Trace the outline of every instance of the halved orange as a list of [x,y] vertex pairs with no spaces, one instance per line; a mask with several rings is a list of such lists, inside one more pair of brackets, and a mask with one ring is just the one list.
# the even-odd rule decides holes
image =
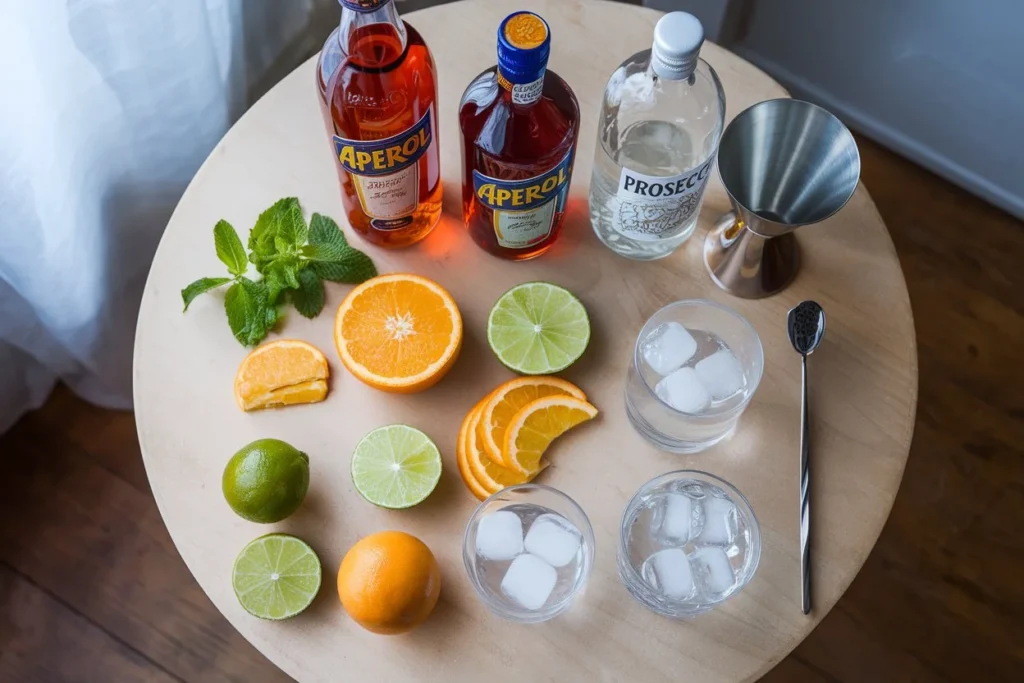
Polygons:
[[466,437],[466,457],[473,476],[480,485],[491,493],[495,493],[506,487],[526,483],[539,473],[542,467],[528,473],[523,473],[509,469],[497,464],[485,454],[482,447],[480,434],[477,428],[482,415],[482,410],[478,407],[471,414]]
[[530,402],[546,396],[555,395],[569,395],[584,401],[587,397],[582,390],[566,380],[551,376],[532,376],[515,378],[500,385],[485,401],[477,429],[484,454],[494,462],[507,467],[512,467],[505,459],[503,448],[506,430],[515,415]]
[[485,499],[491,494],[475,477],[468,462],[466,444],[472,417],[478,412],[478,408],[484,402],[481,401],[467,414],[463,421],[460,429],[456,451],[458,468],[461,476],[468,489],[481,501]]
[[254,349],[242,362],[236,374],[234,385],[234,394],[240,409],[247,411],[296,404],[322,401],[327,393],[328,365],[324,354],[314,346],[303,341],[291,339],[270,341]]
[[585,401],[571,396],[554,395],[538,399],[528,404],[513,417],[506,432],[503,452],[510,468],[524,475],[530,475],[542,467],[541,460],[552,441],[571,428],[596,416],[598,412],[596,407]]
[[361,381],[380,390],[397,393],[412,393],[426,389],[441,379],[453,365],[461,346],[463,331],[461,316],[454,300],[444,288],[429,279],[410,274],[388,274],[373,278],[354,288],[340,305],[336,315],[334,336],[339,355],[346,368]]

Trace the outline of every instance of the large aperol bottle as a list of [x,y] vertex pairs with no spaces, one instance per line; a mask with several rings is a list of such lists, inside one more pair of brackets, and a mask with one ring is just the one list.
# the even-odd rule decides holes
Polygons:
[[442,185],[440,180],[436,75],[433,59],[422,37],[399,17],[392,0],[340,0],[342,7],[341,25],[330,35],[319,57],[317,75],[323,113],[337,165],[345,211],[350,225],[369,242],[388,247],[403,247],[421,240],[435,227],[441,212]]
[[532,259],[548,250],[559,234],[565,213],[579,127],[579,107],[575,96],[564,80],[546,68],[550,49],[550,27],[540,16],[529,12],[516,12],[506,18],[498,28],[498,64],[476,77],[466,89],[460,105],[463,163],[463,212],[468,231],[478,246],[495,255],[514,260]]

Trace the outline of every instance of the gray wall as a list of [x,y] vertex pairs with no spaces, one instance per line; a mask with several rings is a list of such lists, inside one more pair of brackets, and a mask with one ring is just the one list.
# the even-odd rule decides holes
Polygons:
[[1024,41],[1019,34],[1024,23],[1024,0],[722,0],[644,0],[646,4],[664,9],[675,7],[710,16],[709,34],[718,29],[720,42],[766,70],[798,96],[817,102],[838,114],[851,126],[1024,219]]

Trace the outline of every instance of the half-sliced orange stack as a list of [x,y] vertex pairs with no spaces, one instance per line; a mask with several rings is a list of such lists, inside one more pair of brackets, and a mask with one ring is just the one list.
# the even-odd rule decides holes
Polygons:
[[243,361],[238,369],[234,383],[234,392],[237,403],[242,410],[249,411],[289,405],[322,401],[326,397],[329,372],[326,358],[317,348],[303,341],[291,339],[282,339],[266,343],[253,350]]
[[529,482],[549,464],[542,458],[552,441],[571,428],[596,416],[598,412],[578,387],[560,378],[548,376],[518,377],[501,385],[474,406],[464,419],[458,436],[457,453],[460,474],[470,491],[481,500],[506,487]]

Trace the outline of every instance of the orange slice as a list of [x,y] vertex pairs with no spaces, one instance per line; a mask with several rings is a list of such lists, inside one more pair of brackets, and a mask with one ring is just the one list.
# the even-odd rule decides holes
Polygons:
[[340,305],[336,315],[334,336],[339,355],[346,368],[361,381],[377,389],[397,393],[412,393],[426,389],[441,379],[453,365],[461,346],[463,329],[460,313],[451,295],[437,283],[419,276],[408,274],[389,274],[373,278],[354,288]]
[[517,377],[501,385],[486,399],[482,409],[478,430],[484,454],[493,462],[508,467],[512,466],[506,461],[502,451],[507,428],[516,414],[529,403],[543,397],[553,395],[569,395],[584,401],[588,398],[579,388],[569,382],[553,376]]
[[256,348],[243,360],[236,374],[234,385],[234,394],[240,409],[247,411],[289,405],[322,401],[326,397],[329,372],[326,358],[322,352],[312,345],[300,340],[285,339],[272,341]]
[[461,476],[468,489],[481,501],[492,495],[474,476],[467,458],[466,444],[472,418],[484,401],[480,401],[467,415],[464,419],[459,433],[456,451],[458,468]]
[[596,416],[598,412],[596,407],[585,401],[571,396],[555,395],[538,399],[528,404],[513,417],[506,432],[503,452],[510,467],[524,475],[530,475],[542,467],[541,460],[551,442],[571,428]]
[[509,486],[522,484],[531,480],[543,467],[538,468],[530,473],[523,473],[506,468],[499,465],[485,454],[481,445],[482,440],[478,428],[482,413],[482,409],[478,408],[472,412],[466,438],[466,455],[470,469],[474,477],[484,488],[493,493]]

